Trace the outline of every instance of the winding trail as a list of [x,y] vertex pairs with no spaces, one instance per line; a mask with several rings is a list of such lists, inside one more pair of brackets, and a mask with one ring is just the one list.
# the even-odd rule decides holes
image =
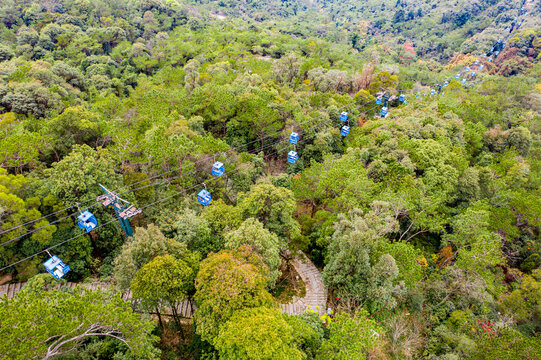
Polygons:
[[[309,304],[313,308],[319,307],[319,313],[322,314],[326,311],[327,290],[322,281],[320,272],[304,253],[299,252],[291,264],[299,274],[306,286],[306,296],[302,298],[294,297],[292,302],[287,304],[281,304],[282,312],[292,315],[300,314],[304,312]],[[13,296],[21,290],[25,283],[10,284],[0,285],[0,298],[5,295],[9,298]],[[82,283],[80,284],[69,282],[64,285],[70,288],[74,288],[78,285],[94,290],[100,289],[105,290],[110,285],[106,283]],[[179,314],[187,318],[192,317],[192,304],[188,301],[183,301],[179,307]],[[128,301],[132,294],[129,292],[123,295],[124,300]]]
[[292,265],[299,274],[306,286],[306,294],[304,298],[293,297],[293,301],[290,303],[281,305],[282,311],[288,314],[300,314],[304,312],[308,305],[315,309],[318,308],[320,315],[326,311],[327,293],[327,289],[323,283],[320,272],[317,268],[304,253],[299,252],[294,259]]

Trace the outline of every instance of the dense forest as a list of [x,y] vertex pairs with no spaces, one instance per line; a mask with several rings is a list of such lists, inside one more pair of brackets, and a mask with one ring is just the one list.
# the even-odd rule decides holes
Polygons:
[[[0,11],[0,288],[19,289],[0,296],[0,359],[194,359],[317,360],[400,359],[541,359],[541,0],[391,0],[1,0]],[[324,288],[324,299],[318,307],[302,302],[315,290],[301,270],[310,264]],[[303,303],[301,310],[290,311],[286,304]]]

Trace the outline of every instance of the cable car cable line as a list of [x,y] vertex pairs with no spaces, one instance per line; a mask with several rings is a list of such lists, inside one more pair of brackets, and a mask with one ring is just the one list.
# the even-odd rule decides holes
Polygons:
[[[49,226],[50,226],[67,219],[73,216],[81,213],[78,208],[78,211],[63,217],[45,225],[39,228],[33,229],[33,230],[6,241],[0,244],[0,247],[4,246],[20,239],[28,235],[30,235]],[[193,174],[198,172],[197,169],[190,172],[179,175],[173,177],[132,189],[128,191],[119,194],[123,194],[129,192],[136,191],[148,187],[157,185],[175,178],[182,177]],[[281,142],[285,140],[278,140],[258,150],[260,152]],[[95,203],[86,208],[86,210],[90,209],[96,206],[100,205],[100,203]],[[323,124],[323,121],[321,121],[313,125],[312,131],[316,126],[316,125]],[[301,124],[305,124],[309,121],[307,120]],[[71,207],[78,207],[78,204]]]
[[[0,268],[0,272],[3,271],[20,263],[35,257],[36,256],[43,253],[47,253],[51,250],[67,243],[86,234],[87,233],[81,233],[57,244],[51,246],[45,249],[24,258],[6,266]],[[172,198],[186,192],[200,187],[204,183],[200,183],[191,187],[180,191],[173,194],[157,200],[140,208],[142,210]],[[238,171],[242,168],[247,166],[252,163],[246,163],[239,166],[232,170],[224,172],[224,174],[230,174],[234,173]],[[118,220],[114,219],[98,226],[97,225],[95,229],[103,227],[113,223]],[[281,152],[288,148],[288,146],[282,148],[269,155],[273,155]],[[282,142],[285,140],[281,140],[268,146],[273,146],[280,142]],[[219,179],[218,177],[208,180],[211,181],[215,181]],[[305,140],[303,139],[298,141],[301,142]]]
[[[8,229],[0,231],[0,235],[7,233],[19,228],[49,217],[76,207],[78,205],[73,205],[65,208],[32,220]],[[167,171],[128,185],[125,185],[114,191],[117,192],[124,188],[133,186],[162,176],[178,170],[182,170],[183,166],[179,166]],[[250,142],[233,147],[223,152],[223,154],[227,154],[227,153],[263,140],[281,133],[284,130],[282,129],[269,134],[262,138],[251,141]],[[210,155],[205,158],[199,159],[193,164],[195,165],[208,160],[215,155]],[[119,192],[120,195],[134,191],[145,187],[141,187],[139,188],[131,189],[123,192]],[[79,205],[85,204],[96,199],[89,199],[79,203]],[[300,123],[299,125],[303,125],[309,121],[317,119],[317,117],[313,119],[308,119]],[[61,219],[63,220],[77,213],[76,212]],[[345,105],[339,111],[347,108],[350,106]],[[96,206],[95,204],[88,207],[90,208]],[[59,220],[49,224],[57,223]],[[324,117],[324,114],[319,117]],[[364,104],[358,106],[364,106]],[[188,164],[184,165],[188,167]],[[47,225],[43,227],[49,226]]]

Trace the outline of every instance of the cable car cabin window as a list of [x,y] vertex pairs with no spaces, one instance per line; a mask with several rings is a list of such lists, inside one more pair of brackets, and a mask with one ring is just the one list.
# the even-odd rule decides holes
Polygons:
[[298,160],[298,156],[297,152],[293,151],[290,151],[288,154],[287,158],[288,162],[293,164]]
[[208,206],[210,203],[212,199],[210,192],[205,189],[203,189],[198,193],[197,197],[198,201],[204,206]]
[[298,133],[294,132],[292,132],[289,139],[289,143],[293,144],[297,144],[298,140],[299,142],[299,137]]
[[219,177],[223,175],[225,171],[225,167],[224,164],[218,161],[216,162],[215,162],[212,168],[212,174]]
[[54,255],[45,262],[43,264],[48,272],[53,276],[58,279],[62,278],[63,276],[71,270],[69,266],[65,264],[55,255]]
[[93,230],[97,225],[97,220],[93,214],[87,210],[82,213],[78,216],[78,226],[82,229],[86,231],[87,233]]
[[200,191],[197,196],[199,202],[204,206],[208,206],[210,203],[212,199],[210,192],[205,189],[204,189]]
[[340,121],[344,122],[348,120],[348,112],[345,112],[345,111],[341,113],[340,117]]

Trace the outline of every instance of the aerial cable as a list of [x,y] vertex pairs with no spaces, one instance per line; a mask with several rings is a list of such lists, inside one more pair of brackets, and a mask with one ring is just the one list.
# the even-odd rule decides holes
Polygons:
[[[32,258],[38,255],[43,253],[47,253],[51,250],[67,243],[86,234],[87,233],[82,233],[56,244],[51,246],[34,254],[17,261],[2,268],[0,268],[0,272]],[[153,202],[144,206],[140,208],[141,210],[150,207],[179,195],[193,189],[200,187],[203,183],[198,184]],[[224,175],[233,173],[239,171],[243,167],[245,167],[252,163],[247,163],[232,170],[224,172]],[[96,229],[102,227],[106,226],[113,223],[118,220],[114,219],[106,223],[97,226]],[[285,147],[279,150],[278,150],[271,154],[272,155],[276,154],[282,151],[288,147]],[[219,178],[214,178],[209,181],[215,181]],[[279,141],[282,142],[283,140]]]
[[[76,207],[76,204],[32,220],[8,229],[0,231],[0,235],[10,232],[19,228],[49,217]],[[122,189],[136,185],[162,176],[178,170],[182,170],[183,166],[179,166],[167,171],[139,181],[131,184],[125,185],[113,191],[117,192]],[[250,145],[257,142],[262,141],[276,135],[280,134],[283,130],[278,130],[273,133],[267,135],[263,138],[254,140],[231,148],[225,151],[224,154]],[[197,164],[208,161],[213,154],[205,158],[199,159],[194,163]],[[85,204],[96,199],[89,199],[79,203],[79,205]],[[137,188],[118,193],[123,194],[140,189],[141,188]],[[298,125],[302,125],[317,118],[312,119],[307,119]],[[63,218],[61,219],[63,220],[75,214],[75,213]],[[346,104],[339,111],[348,107]],[[91,204],[90,208],[96,206]],[[58,220],[53,223],[55,223],[62,220]],[[325,116],[321,115],[322,119]],[[36,230],[42,229],[42,227]]]
[[[79,207],[80,203],[79,203],[71,207],[78,207],[78,211],[65,216],[52,222],[21,235],[6,241],[0,244],[0,248],[1,247],[18,240],[24,237],[32,234],[38,232],[38,231],[62,221],[82,212]],[[134,191],[159,184],[178,177],[183,177],[197,172],[197,170],[193,170],[193,171],[179,175],[160,181],[149,184],[121,193],[122,194],[128,192]],[[273,143],[269,144],[257,151],[259,152],[275,145],[285,140],[278,140]],[[313,124],[311,130],[312,130],[318,127],[315,125],[323,124],[323,120],[318,123]],[[95,203],[85,209],[87,210],[99,205],[99,203]],[[307,121],[303,122],[306,123]]]
[[[46,249],[27,257],[16,262],[6,266],[0,269],[0,272],[18,264],[25,261],[30,259],[44,252],[48,252],[53,249],[86,234],[86,232],[77,235],[58,244],[51,246]],[[200,187],[202,183],[201,183],[188,188],[146,205],[140,208],[142,210],[156,204],[167,200],[178,195],[194,189]],[[251,163],[247,163],[232,170],[224,172],[224,174],[230,174],[238,171],[242,168],[247,166]],[[266,145],[263,150],[270,147],[274,146],[289,139],[282,139],[284,140],[279,140],[271,144]],[[106,226],[117,221],[118,220],[114,219],[106,223],[99,225],[95,227],[96,229],[102,227]],[[313,124],[312,130],[319,128],[325,123],[322,121],[317,124]],[[270,154],[271,156],[283,151],[289,147],[287,145],[281,149],[275,151],[274,153]],[[299,142],[305,141],[308,138],[304,137]],[[212,181],[216,181],[219,177],[209,180]]]

